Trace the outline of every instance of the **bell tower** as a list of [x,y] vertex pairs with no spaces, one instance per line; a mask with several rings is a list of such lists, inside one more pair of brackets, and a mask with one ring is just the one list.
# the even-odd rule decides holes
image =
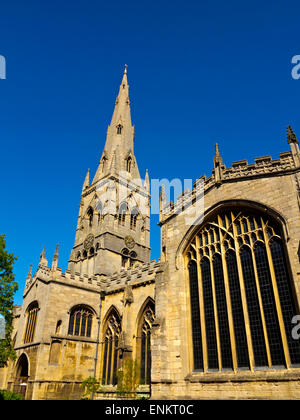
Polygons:
[[90,184],[90,171],[88,170],[83,185],[74,246],[71,252],[68,268],[72,273],[76,272],[89,277],[98,276],[102,277],[140,263],[148,262],[150,258],[150,186],[148,172],[146,171],[145,180],[141,180],[136,159],[134,153],[134,127],[131,122],[131,114],[129,96],[129,87],[127,79],[127,65],[125,69],[117,97],[111,122],[107,130],[105,146],[95,176]]

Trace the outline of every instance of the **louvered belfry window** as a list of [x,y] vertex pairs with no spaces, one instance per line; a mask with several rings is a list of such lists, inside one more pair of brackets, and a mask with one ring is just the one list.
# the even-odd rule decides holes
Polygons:
[[272,218],[249,210],[227,209],[212,218],[202,226],[187,248],[186,253],[190,295],[191,330],[193,349],[193,367],[195,371],[209,371],[281,367],[300,367],[300,342],[292,337],[292,319],[297,313],[286,257],[284,240],[280,225]]

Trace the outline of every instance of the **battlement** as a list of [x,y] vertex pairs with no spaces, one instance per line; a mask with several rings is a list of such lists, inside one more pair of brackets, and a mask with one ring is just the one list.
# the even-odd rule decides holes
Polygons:
[[32,278],[27,279],[25,287],[25,295],[37,279],[47,282],[53,281],[71,285],[80,285],[85,286],[99,290],[103,282],[96,277],[89,278],[87,275],[81,275],[78,273],[71,274],[71,270],[67,270],[63,273],[61,268],[57,267],[54,271],[51,268],[39,265],[38,269]]
[[295,169],[295,166],[292,154],[292,152],[285,152],[280,154],[280,158],[273,160],[270,155],[266,156],[258,157],[254,159],[255,164],[250,164],[245,160],[233,162],[231,168],[225,168],[223,172],[223,181],[227,180],[241,178],[257,176],[264,176]]
[[134,288],[139,286],[143,284],[149,284],[155,281],[156,273],[163,271],[163,264],[159,261],[153,260],[148,263],[141,264],[134,267],[129,268],[126,270],[122,269],[119,273],[115,273],[106,279],[107,288],[106,289],[106,293],[109,294],[116,292],[118,290],[123,289],[128,284]]
[[97,291],[102,290],[109,294],[119,289],[124,288],[126,284],[131,283],[132,287],[136,287],[141,284],[150,283],[154,281],[156,273],[162,270],[162,263],[155,260],[153,260],[148,263],[140,264],[134,267],[128,268],[127,270],[123,269],[119,272],[114,273],[110,276],[100,278],[96,276],[90,277],[86,274],[82,275],[79,273],[72,274],[70,270],[67,270],[63,273],[61,268],[57,267],[56,270],[43,266],[39,266],[37,271],[32,278],[27,279],[24,294],[26,294],[37,279],[47,282],[54,281],[74,286],[97,290]]
[[232,163],[232,167],[228,168],[227,169],[223,163],[220,167],[219,179],[217,179],[215,168],[212,171],[212,175],[208,178],[204,175],[195,181],[192,191],[187,189],[179,195],[175,203],[171,202],[165,204],[161,210],[160,221],[161,222],[176,214],[180,213],[204,193],[222,183],[229,182],[236,182],[248,179],[262,177],[267,177],[291,171],[297,169],[292,152],[284,152],[279,154],[279,159],[274,159],[270,156],[255,157],[254,162],[249,164],[247,160],[236,161]]

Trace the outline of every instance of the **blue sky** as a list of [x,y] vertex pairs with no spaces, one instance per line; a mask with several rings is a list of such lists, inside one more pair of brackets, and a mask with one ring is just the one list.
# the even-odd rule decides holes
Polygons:
[[[277,159],[280,152],[289,150],[286,140],[286,126],[291,124],[300,137],[300,80],[291,78],[292,56],[300,54],[299,25],[300,4],[295,1],[164,1],[81,1],[12,1],[1,5],[0,28],[0,54],[6,58],[7,80],[0,80],[1,197],[0,216],[0,233],[6,234],[8,250],[19,257],[15,265],[16,280],[21,284],[15,302],[21,304],[26,275],[30,264],[36,269],[42,247],[46,245],[46,256],[51,263],[56,243],[60,244],[59,266],[65,270],[74,239],[82,184],[88,167],[95,173],[104,145],[106,130],[111,118],[125,63],[127,64],[133,122],[136,128],[135,151],[142,177],[148,167],[150,178],[187,178],[195,180],[204,174],[210,176],[213,164],[214,145],[218,141],[224,162],[229,167],[233,161],[245,159],[252,163],[255,157],[269,154]],[[160,232],[154,215],[151,234],[152,258],[159,258]]]

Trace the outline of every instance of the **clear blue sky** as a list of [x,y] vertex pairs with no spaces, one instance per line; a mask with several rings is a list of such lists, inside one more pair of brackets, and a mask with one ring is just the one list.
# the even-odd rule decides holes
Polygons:
[[[214,145],[217,141],[226,166],[237,160],[246,159],[252,163],[255,157],[269,154],[277,159],[280,152],[289,150],[284,129],[290,123],[300,138],[300,81],[291,78],[292,56],[300,54],[299,1],[167,1],[94,1],[88,0],[12,1],[1,4],[0,21],[0,54],[5,56],[7,64],[7,80],[0,80],[1,189],[0,232],[6,234],[8,250],[19,257],[14,270],[20,287],[15,303],[21,304],[26,274],[32,262],[36,271],[41,249],[45,243],[47,259],[51,262],[56,243],[60,244],[59,266],[65,271],[74,239],[82,184],[88,167],[94,175],[104,145],[106,130],[110,121],[125,62],[128,68],[133,123],[136,127],[135,151],[141,174],[148,168],[151,178],[198,178],[204,174],[210,176],[213,164]],[[152,258],[159,258],[159,229],[153,216],[151,238]]]

